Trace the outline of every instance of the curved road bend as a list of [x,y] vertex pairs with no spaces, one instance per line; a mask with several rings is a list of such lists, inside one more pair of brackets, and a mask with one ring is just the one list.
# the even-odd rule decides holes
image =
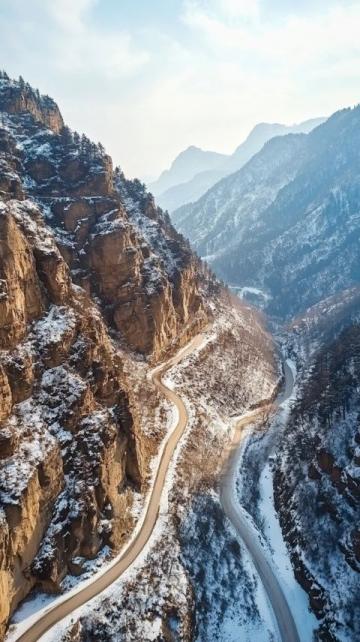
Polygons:
[[179,440],[183,434],[187,424],[188,416],[184,403],[176,393],[165,386],[161,380],[162,374],[172,366],[179,362],[182,358],[201,345],[204,339],[204,334],[199,334],[184,348],[174,357],[154,370],[151,377],[154,384],[177,408],[179,414],[178,423],[168,438],[161,457],[142,526],[137,534],[113,565],[99,577],[95,575],[92,582],[60,603],[49,608],[39,615],[39,619],[29,626],[27,630],[15,638],[18,642],[37,642],[49,629],[78,608],[102,592],[121,576],[128,567],[133,563],[148,541],[156,523],[164,484],[169,464]]
[[[234,489],[239,467],[239,461],[242,454],[242,448],[241,439],[244,428],[252,423],[260,414],[262,409],[258,409],[240,419],[237,425],[229,457],[222,477],[220,495],[222,505],[225,512],[247,548],[264,587],[276,619],[282,642],[300,642],[300,638],[290,609],[283,591],[259,541],[257,533],[251,522],[244,517],[244,509],[240,509],[239,505],[236,499]],[[286,362],[284,366],[285,374],[285,384],[283,392],[279,394],[275,405],[278,409],[283,402],[289,398],[293,390],[294,378],[290,368]]]

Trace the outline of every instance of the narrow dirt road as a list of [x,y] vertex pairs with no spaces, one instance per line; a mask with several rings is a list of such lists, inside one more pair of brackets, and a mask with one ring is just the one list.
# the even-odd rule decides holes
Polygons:
[[164,484],[169,464],[178,443],[187,425],[188,415],[184,404],[180,397],[162,383],[161,377],[171,366],[176,364],[185,356],[200,346],[204,339],[204,334],[199,334],[193,340],[174,357],[152,371],[152,381],[161,392],[177,407],[179,415],[177,425],[168,437],[161,457],[143,522],[139,532],[120,555],[101,576],[95,575],[92,582],[71,595],[65,596],[60,603],[56,603],[39,614],[39,618],[31,623],[27,629],[21,631],[17,637],[11,636],[11,640],[16,640],[23,642],[37,642],[49,629],[78,608],[102,592],[123,574],[125,570],[129,568],[143,549],[150,537],[156,523]]
[[[240,507],[236,497],[235,486],[243,446],[242,437],[244,429],[255,422],[264,410],[256,410],[240,419],[237,425],[231,451],[222,476],[220,497],[223,509],[250,553],[253,563],[256,568],[268,597],[276,619],[282,642],[300,642],[299,635],[285,595],[281,587],[274,571],[268,561],[258,537],[257,531],[250,521],[246,519],[245,511]],[[292,372],[289,366],[285,363],[285,384],[283,392],[279,395],[275,404],[279,408],[291,395],[294,383]]]

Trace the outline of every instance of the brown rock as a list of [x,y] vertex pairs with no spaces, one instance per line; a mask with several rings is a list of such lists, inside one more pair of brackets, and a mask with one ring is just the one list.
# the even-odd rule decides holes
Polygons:
[[14,434],[10,429],[10,428],[5,426],[5,427],[0,428],[0,459],[5,459],[13,455],[16,449],[18,443],[16,438]]
[[318,451],[317,456],[317,461],[319,466],[322,471],[328,474],[331,474],[333,470],[334,464],[334,459],[332,455],[323,449],[322,449]]
[[[5,505],[6,522],[0,525],[0,585],[2,589],[0,614],[3,618],[0,622],[0,631],[4,629],[4,624],[10,611],[14,610],[19,603],[27,594],[34,584],[34,579],[28,571],[29,566],[38,549],[45,529],[50,519],[53,503],[60,491],[63,481],[60,453],[58,447],[48,451],[46,459],[42,464],[42,470],[40,474],[40,468],[34,472],[17,505]],[[41,483],[45,474],[47,478],[47,484]]]
[[1,288],[0,303],[0,347],[7,348],[23,337],[28,323],[40,315],[43,309],[43,303],[39,280],[36,269],[35,261],[29,244],[19,229],[12,216],[6,213],[0,213],[0,284]]
[[11,390],[8,379],[4,369],[0,363],[0,422],[7,418],[11,412],[12,402],[12,397]]
[[60,254],[57,250],[51,251],[43,251],[36,249],[35,253],[37,264],[38,273],[41,280],[45,284],[49,298],[51,302],[60,305],[66,302],[69,296],[71,284],[69,270],[67,265]]
[[5,111],[12,114],[19,113],[31,113],[34,117],[36,121],[40,122],[55,133],[60,133],[64,125],[60,112],[57,106],[51,99],[42,97],[39,101],[31,88],[10,85],[2,89],[0,100],[0,108]]
[[28,164],[27,170],[30,175],[36,182],[40,182],[48,179],[54,176],[56,172],[55,166],[47,160],[43,159],[37,159]]
[[31,353],[27,348],[19,347],[12,352],[10,356],[4,358],[4,364],[12,394],[13,403],[18,403],[29,397],[31,393],[34,380],[34,366]]

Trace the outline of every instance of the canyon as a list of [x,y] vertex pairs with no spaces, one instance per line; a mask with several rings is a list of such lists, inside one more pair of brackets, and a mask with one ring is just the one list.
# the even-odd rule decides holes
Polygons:
[[[226,640],[351,642],[359,637],[359,589],[359,351],[360,295],[358,272],[357,140],[359,108],[341,111],[319,126],[312,120],[307,133],[282,133],[254,150],[239,171],[220,180],[199,201],[174,212],[171,220],[139,180],[128,180],[100,145],[67,128],[56,103],[24,82],[0,73],[0,594],[0,636],[9,642],[41,639],[62,642],[165,640]],[[225,159],[199,156],[211,168]],[[182,171],[193,171],[184,160]]]

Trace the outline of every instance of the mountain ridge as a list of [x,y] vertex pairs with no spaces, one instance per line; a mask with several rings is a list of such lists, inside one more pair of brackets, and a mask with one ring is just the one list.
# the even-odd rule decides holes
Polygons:
[[101,147],[66,127],[56,104],[21,80],[15,81],[0,73],[0,511],[0,636],[4,633],[9,616],[35,585],[45,591],[59,592],[65,575],[83,572],[78,560],[94,559],[105,548],[120,550],[135,524],[134,503],[143,500],[148,486],[151,462],[165,433],[168,409],[147,377],[150,362],[158,361],[194,336],[211,319],[210,300],[220,292],[218,284],[147,192],[139,180],[128,181]]
[[[292,134],[271,139],[242,169],[221,181],[205,194],[197,203],[178,209],[172,217],[179,230],[192,240],[194,248],[207,259],[221,278],[240,288],[249,286],[263,291],[268,300],[265,307],[270,313],[286,317],[300,312],[320,300],[359,282],[358,259],[356,241],[359,231],[357,220],[357,142],[360,111],[359,106],[339,111],[308,134]],[[344,251],[348,256],[348,264],[343,261]]]
[[[246,139],[229,155],[223,155],[223,163],[220,158],[217,167],[209,169],[199,167],[197,172],[186,181],[173,179],[173,184],[164,189],[159,187],[158,183],[149,184],[149,189],[153,191],[160,206],[172,212],[182,205],[195,201],[222,178],[240,169],[254,154],[258,152],[265,143],[273,137],[279,135],[285,135],[289,133],[306,133],[326,120],[322,118],[314,118],[295,125],[285,125],[277,123],[259,123],[252,129]],[[187,158],[185,149],[183,158]],[[166,170],[162,175],[171,170]]]

